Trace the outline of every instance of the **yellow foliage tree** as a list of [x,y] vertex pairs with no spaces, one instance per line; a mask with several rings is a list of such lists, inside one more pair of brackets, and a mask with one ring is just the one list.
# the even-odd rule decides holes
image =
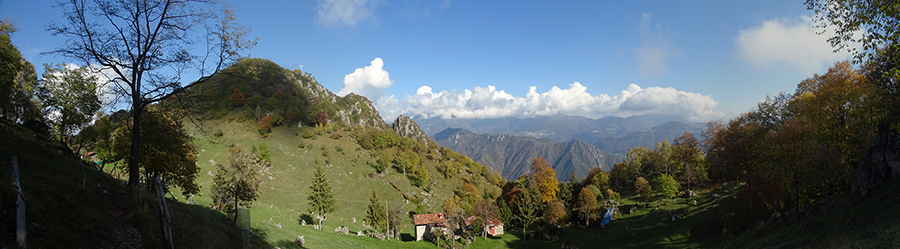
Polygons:
[[556,193],[559,192],[558,182],[555,175],[556,175],[555,171],[543,157],[534,158],[532,165],[534,172],[531,178],[533,184],[540,194],[542,202],[547,203],[556,199]]

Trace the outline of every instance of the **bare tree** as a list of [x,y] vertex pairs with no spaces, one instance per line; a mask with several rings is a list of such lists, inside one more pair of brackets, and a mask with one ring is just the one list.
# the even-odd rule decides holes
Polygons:
[[[58,54],[112,71],[107,80],[118,99],[130,104],[133,117],[132,140],[128,164],[129,178],[128,185],[135,188],[139,180],[141,137],[140,127],[143,110],[147,105],[170,97],[207,80],[221,69],[240,58],[239,52],[256,46],[256,39],[247,40],[245,35],[251,29],[237,25],[231,10],[211,0],[69,0],[55,5],[64,10],[65,24],[49,24],[48,29],[53,35],[66,37],[68,41],[63,46],[48,53]],[[192,83],[182,86],[182,77],[194,78]]]

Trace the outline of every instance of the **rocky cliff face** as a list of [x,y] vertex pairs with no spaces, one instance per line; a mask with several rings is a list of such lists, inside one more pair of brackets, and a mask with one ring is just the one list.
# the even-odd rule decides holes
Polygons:
[[879,125],[879,130],[873,141],[872,146],[868,149],[861,165],[854,173],[851,184],[851,194],[863,197],[870,195],[872,190],[887,181],[896,178],[900,175],[900,134],[890,129],[886,124]]
[[288,76],[303,89],[309,93],[311,103],[318,104],[323,102],[328,104],[319,106],[332,106],[332,109],[329,113],[329,119],[333,122],[347,126],[369,126],[380,130],[386,128],[386,124],[376,110],[371,101],[364,97],[353,93],[340,97],[327,89],[319,83],[309,74],[301,72],[294,72]]
[[431,141],[414,121],[408,117],[404,115],[399,115],[392,124],[392,128],[396,133],[402,137],[407,137],[412,139],[415,141],[421,142],[426,145],[430,145]]

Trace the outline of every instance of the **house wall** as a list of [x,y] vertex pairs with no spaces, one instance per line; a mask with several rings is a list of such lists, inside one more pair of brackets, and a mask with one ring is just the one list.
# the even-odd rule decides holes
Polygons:
[[415,227],[416,233],[416,241],[419,241],[423,239],[426,231],[426,226],[424,225],[418,225]]
[[493,228],[493,233],[490,235],[494,236],[504,234],[504,232],[503,225],[497,225],[497,226],[490,227]]

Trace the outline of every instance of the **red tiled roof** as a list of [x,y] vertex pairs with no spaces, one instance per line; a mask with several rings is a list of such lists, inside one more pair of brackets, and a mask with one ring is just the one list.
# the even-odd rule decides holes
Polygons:
[[[487,224],[493,226],[502,225],[502,221],[498,219],[494,218],[492,219],[488,219]],[[466,219],[465,223],[467,226],[471,225],[471,224],[474,220],[478,218],[479,217],[473,216],[471,216]]]
[[444,213],[432,213],[428,214],[418,214],[413,216],[414,221],[415,225],[438,225],[448,227],[450,227],[449,223],[447,223],[444,217]]

